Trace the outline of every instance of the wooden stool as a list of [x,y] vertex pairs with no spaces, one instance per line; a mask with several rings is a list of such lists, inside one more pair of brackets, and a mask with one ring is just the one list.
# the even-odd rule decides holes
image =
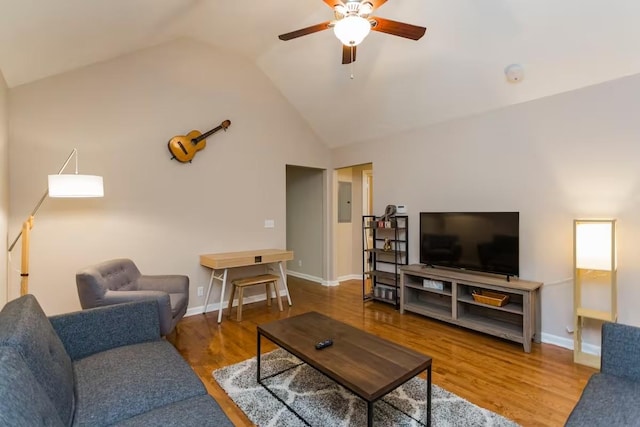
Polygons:
[[255,285],[264,284],[266,292],[267,306],[271,306],[271,293],[270,288],[273,284],[278,304],[279,310],[283,312],[283,308],[277,283],[280,276],[272,274],[264,274],[260,275],[232,280],[232,289],[228,306],[228,316],[231,316],[232,307],[236,289],[238,289],[238,301],[236,318],[238,322],[242,320],[243,292],[244,287]]

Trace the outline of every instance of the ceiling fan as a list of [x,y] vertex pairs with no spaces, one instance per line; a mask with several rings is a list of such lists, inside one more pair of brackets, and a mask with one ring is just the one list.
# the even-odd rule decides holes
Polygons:
[[356,61],[356,46],[361,43],[371,30],[389,34],[414,40],[418,40],[425,34],[426,28],[392,20],[371,16],[374,11],[388,1],[386,0],[321,0],[334,10],[335,20],[325,22],[277,36],[281,40],[286,41],[333,27],[336,37],[343,43],[342,58],[342,64],[348,64]]

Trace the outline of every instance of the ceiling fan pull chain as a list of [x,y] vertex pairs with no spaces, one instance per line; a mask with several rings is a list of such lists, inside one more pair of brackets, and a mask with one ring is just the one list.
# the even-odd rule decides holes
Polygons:
[[354,51],[353,46],[350,50],[351,59],[350,66],[350,79],[354,80],[354,62],[355,62],[353,57],[354,55]]

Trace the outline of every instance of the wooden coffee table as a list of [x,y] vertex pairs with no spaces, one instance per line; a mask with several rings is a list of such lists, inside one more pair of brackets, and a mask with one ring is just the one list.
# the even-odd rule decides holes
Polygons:
[[[377,400],[423,371],[427,371],[427,426],[431,426],[431,357],[419,353],[315,312],[310,312],[257,326],[257,381],[275,396],[262,382],[260,362],[261,357],[261,336],[265,337],[366,401],[368,426],[373,425],[373,405]],[[328,338],[333,339],[333,345],[321,350],[315,349],[315,344]],[[299,414],[280,399],[278,399],[303,421]]]

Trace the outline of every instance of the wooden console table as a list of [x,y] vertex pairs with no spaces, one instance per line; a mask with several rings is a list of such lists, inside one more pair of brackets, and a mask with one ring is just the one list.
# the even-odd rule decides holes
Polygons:
[[[227,282],[228,270],[230,268],[244,267],[256,265],[277,263],[279,268],[279,273],[285,288],[289,306],[293,305],[292,304],[283,267],[281,262],[291,260],[295,257],[292,251],[276,249],[264,249],[260,250],[207,254],[200,255],[200,264],[212,270],[203,310],[204,315],[209,299],[214,279],[219,280],[222,285],[218,317],[218,324],[222,320],[223,300]],[[222,275],[216,275],[216,270],[223,270]]]

